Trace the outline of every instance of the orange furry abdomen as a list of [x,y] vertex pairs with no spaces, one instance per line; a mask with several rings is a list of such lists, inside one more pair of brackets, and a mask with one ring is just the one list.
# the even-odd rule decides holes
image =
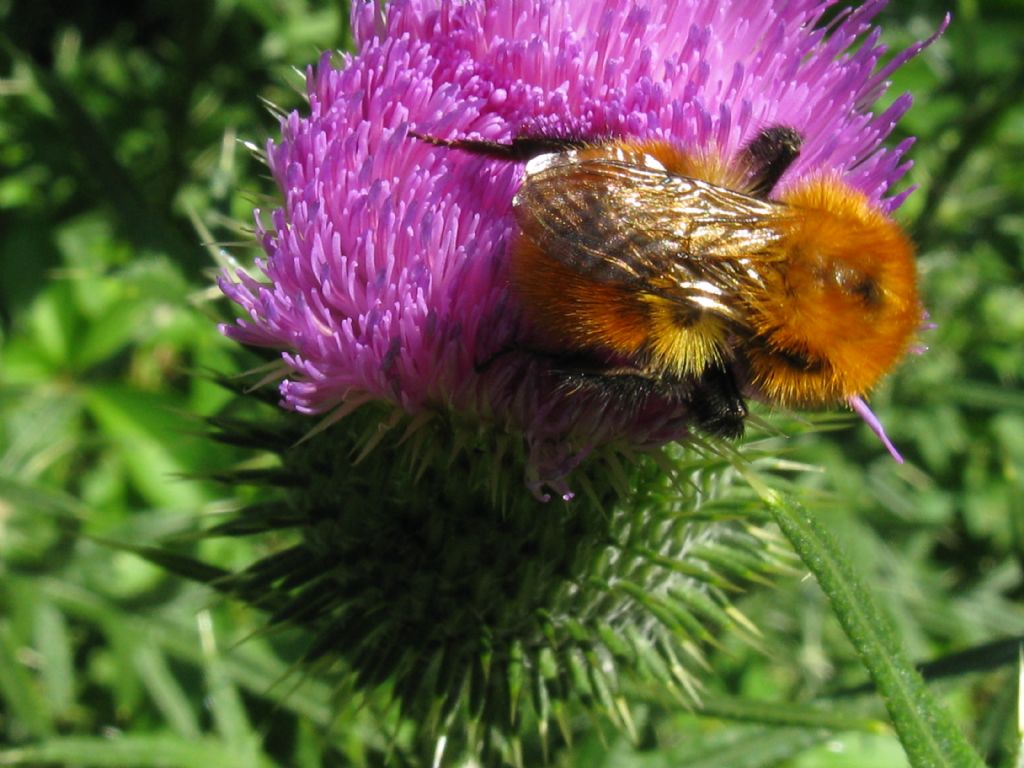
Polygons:
[[602,349],[615,357],[632,358],[644,347],[648,339],[649,309],[637,292],[612,282],[601,282],[589,279],[545,254],[538,245],[520,236],[513,245],[512,282],[528,311],[535,336],[543,345],[557,351]]

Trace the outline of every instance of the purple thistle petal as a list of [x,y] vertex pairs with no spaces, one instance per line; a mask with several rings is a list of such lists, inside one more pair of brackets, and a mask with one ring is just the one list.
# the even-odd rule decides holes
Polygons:
[[904,460],[887,435],[881,422],[863,399],[857,396],[849,399],[848,403],[853,411],[858,414],[876,435],[883,444],[894,460],[898,463],[903,464]]

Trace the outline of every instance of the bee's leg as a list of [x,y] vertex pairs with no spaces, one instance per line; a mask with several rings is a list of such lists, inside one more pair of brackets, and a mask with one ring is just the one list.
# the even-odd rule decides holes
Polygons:
[[742,151],[742,161],[746,166],[749,174],[747,191],[752,197],[767,198],[781,177],[799,155],[803,139],[796,130],[782,125],[776,125],[763,130]]
[[557,377],[559,389],[568,394],[580,392],[595,395],[630,412],[639,412],[650,397],[657,397],[685,406],[692,417],[694,427],[705,434],[726,438],[737,438],[743,434],[747,409],[732,369],[729,365],[710,365],[699,377],[678,379],[628,365],[609,366],[584,352],[554,352],[513,343],[501,349],[475,366],[478,373],[486,371],[493,363],[511,353],[524,353],[550,362],[550,373]]
[[610,405],[632,417],[639,413],[651,397],[656,396],[672,401],[678,400],[677,393],[663,382],[638,369],[626,367],[609,368],[598,365],[590,366],[582,365],[578,367],[560,359],[551,372],[558,377],[558,384],[560,392],[570,395],[580,393],[598,397],[603,402]]
[[567,365],[564,359],[559,361],[554,370],[563,377],[561,389],[568,392],[585,391],[598,394],[606,400],[620,404],[638,412],[648,398],[655,396],[685,405],[692,417],[694,427],[705,434],[726,438],[738,438],[743,434],[747,409],[731,368],[711,365],[699,378],[677,380],[631,367],[609,367],[578,365]]
[[743,434],[745,421],[748,411],[732,371],[727,367],[712,366],[707,368],[694,385],[689,396],[689,403],[697,426],[704,432],[711,435],[728,438],[738,438]]
[[515,162],[522,162],[543,154],[565,151],[572,148],[583,146],[584,142],[576,139],[554,137],[526,136],[517,137],[508,144],[483,140],[467,139],[443,139],[410,130],[408,135],[435,146],[456,149],[483,156],[498,159],[504,159]]

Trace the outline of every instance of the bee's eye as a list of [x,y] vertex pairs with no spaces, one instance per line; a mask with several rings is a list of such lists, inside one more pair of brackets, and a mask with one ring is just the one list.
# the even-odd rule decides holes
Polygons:
[[851,292],[858,297],[867,308],[877,308],[881,303],[881,292],[877,283],[872,279],[865,277],[852,286]]
[[877,279],[863,270],[836,259],[827,267],[823,267],[818,271],[816,276],[824,289],[836,288],[842,294],[854,299],[866,309],[873,310],[880,308],[882,301],[882,291]]
[[867,309],[874,310],[880,308],[882,301],[882,292],[877,280],[871,276],[857,270],[850,270],[840,276],[839,285],[850,295],[856,298]]

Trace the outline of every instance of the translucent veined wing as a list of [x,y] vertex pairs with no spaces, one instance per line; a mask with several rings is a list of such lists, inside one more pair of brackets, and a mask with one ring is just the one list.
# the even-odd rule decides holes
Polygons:
[[515,199],[516,216],[523,235],[536,244],[549,257],[593,280],[614,282],[731,317],[736,309],[728,299],[745,285],[758,280],[757,263],[780,258],[776,246],[781,235],[770,224],[786,214],[786,206],[752,197],[699,179],[670,174],[653,155],[627,151],[611,143],[540,156],[528,162],[524,182]]

